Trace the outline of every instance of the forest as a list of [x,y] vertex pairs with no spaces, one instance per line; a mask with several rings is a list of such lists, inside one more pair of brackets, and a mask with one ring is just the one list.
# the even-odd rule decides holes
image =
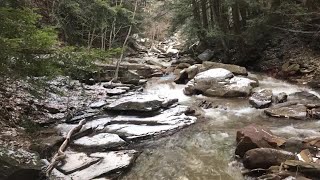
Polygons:
[[0,0],[0,179],[10,180],[29,179],[77,179],[81,180],[96,179],[191,179],[319,179],[320,172],[320,0]]

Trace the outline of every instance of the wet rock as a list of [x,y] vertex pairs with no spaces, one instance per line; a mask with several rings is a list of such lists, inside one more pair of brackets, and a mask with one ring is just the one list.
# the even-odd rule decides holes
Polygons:
[[258,92],[253,93],[251,97],[249,98],[249,102],[253,107],[258,108],[260,109],[269,107],[272,103],[272,95],[273,97],[272,91],[268,89],[265,89]]
[[294,137],[290,137],[292,138],[287,139],[284,145],[283,146],[283,150],[290,151],[288,152],[298,153],[302,151],[302,150],[307,148],[307,147],[303,141],[302,139]]
[[107,95],[112,96],[120,95],[126,93],[127,91],[127,90],[116,88],[112,89],[106,89],[106,91]]
[[264,111],[268,116],[280,118],[289,118],[299,120],[305,120],[307,117],[307,107],[301,104],[296,104],[298,105],[291,105],[283,107],[272,107],[265,110]]
[[254,125],[255,124],[244,127],[243,129],[237,131],[237,144],[238,142],[235,152],[235,154],[241,156],[239,157],[243,157],[245,153],[249,150],[257,148],[277,148],[281,146],[285,143],[285,139],[276,136],[268,129],[262,126]]
[[293,160],[297,158],[293,153],[286,151],[269,148],[255,148],[257,149],[252,149],[246,152],[243,159],[243,163],[246,168],[250,169],[254,169],[259,168],[266,169],[272,166],[279,165],[287,160]]
[[174,99],[176,98],[172,99],[165,99],[165,100],[162,104],[162,108],[168,108],[176,103],[180,102],[179,101],[179,99]]
[[208,49],[204,51],[204,52],[197,56],[198,59],[202,61],[208,61],[212,59],[214,55],[214,51]]
[[245,67],[237,66],[238,65],[226,64],[214,62],[206,61],[202,64],[204,70],[207,70],[217,68],[222,68],[228,70],[234,74],[235,75],[240,75],[247,76],[248,74],[248,73]]
[[57,166],[57,169],[63,173],[63,174],[67,175],[82,169],[84,169],[96,163],[100,160],[100,158],[94,157],[89,157],[87,154],[83,153],[74,152],[70,151],[66,151],[65,154],[66,155],[64,161]]
[[97,109],[101,108],[107,104],[107,102],[103,100],[102,101],[98,101],[93,103],[89,105],[90,108]]
[[175,79],[174,82],[177,84],[185,84],[189,81],[188,74],[186,71],[187,70],[182,70],[182,72],[181,70]]
[[312,178],[319,178],[320,176],[320,165],[315,163],[309,163],[301,161],[295,160],[288,160],[284,162],[284,166],[288,168],[285,169],[288,169],[290,171],[304,174],[305,175]]
[[137,152],[133,150],[126,150],[122,151],[117,151],[102,153],[93,153],[88,156],[92,158],[96,158],[100,159],[98,162],[82,170],[77,171],[67,176],[68,178],[80,180],[86,180],[96,178],[102,175],[118,171],[119,170],[123,171],[131,165],[135,159]]
[[165,110],[160,114],[150,117],[125,116],[120,116],[110,119],[107,118],[103,120],[99,119],[95,120],[91,122],[95,126],[104,126],[105,128],[103,132],[113,133],[117,134],[122,137],[126,137],[128,139],[136,139],[147,138],[159,135],[165,134],[168,132],[172,132],[192,124],[196,122],[196,117],[184,115],[188,112],[188,106],[181,106],[179,105]]
[[138,111],[142,112],[155,111],[160,109],[165,101],[166,100],[158,97],[159,96],[151,95],[135,95],[137,96],[133,96],[125,97],[121,98],[114,102],[106,106],[107,111],[108,110],[123,111]]
[[283,103],[287,101],[288,95],[285,93],[283,92],[276,95],[273,95],[272,98],[272,102],[276,104],[281,103]]
[[301,103],[302,104],[315,104],[320,103],[320,99],[316,95],[306,91],[300,91],[302,92],[297,92],[289,95],[288,98],[288,100],[293,101],[297,101]]
[[185,70],[188,75],[188,78],[189,80],[195,77],[199,72],[199,66],[201,65],[193,65],[189,67]]
[[101,133],[90,137],[86,136],[75,140],[73,144],[77,146],[88,148],[105,148],[105,149],[117,147],[125,144],[126,142],[117,135],[115,134],[105,133]]
[[160,135],[177,130],[192,124],[196,122],[196,118],[191,116],[187,116],[183,114],[184,115],[170,117],[170,118],[160,121],[155,121],[159,125],[155,125],[151,123],[152,121],[146,122],[148,121],[141,121],[145,123],[146,124],[138,124],[140,125],[132,124],[114,124],[106,126],[107,127],[103,130],[107,132],[119,134],[119,135],[124,136],[128,139],[135,139],[148,138]]

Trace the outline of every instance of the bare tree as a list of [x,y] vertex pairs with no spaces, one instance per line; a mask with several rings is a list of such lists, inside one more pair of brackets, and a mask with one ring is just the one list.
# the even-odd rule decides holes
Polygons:
[[[118,80],[119,73],[119,69],[121,62],[122,62],[125,51],[125,48],[127,44],[127,42],[131,34],[132,29],[132,25],[130,25],[129,28],[127,35],[123,44],[122,49],[121,55],[116,64],[116,68],[114,78],[110,81],[113,82],[119,81]],[[135,3],[134,11],[133,14],[132,18],[132,22],[134,21],[137,9],[138,4],[138,0],[136,0]]]

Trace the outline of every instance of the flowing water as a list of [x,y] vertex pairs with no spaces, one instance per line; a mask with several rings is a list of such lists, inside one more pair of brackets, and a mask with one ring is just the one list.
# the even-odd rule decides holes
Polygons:
[[[145,142],[143,151],[136,161],[132,168],[123,178],[127,180],[156,180],[160,179],[195,180],[215,180],[244,179],[241,174],[239,165],[233,159],[234,150],[236,146],[235,139],[237,129],[253,123],[269,127],[275,134],[287,137],[306,137],[319,135],[320,121],[299,121],[284,119],[278,119],[267,117],[262,110],[258,110],[250,107],[247,98],[215,98],[199,95],[191,97],[185,96],[182,91],[184,85],[177,85],[172,82],[173,75],[158,79],[154,79],[149,82],[146,88],[146,92],[178,98],[181,104],[192,105],[202,100],[210,101],[216,108],[212,108],[205,110],[205,118],[198,120],[196,124],[190,126],[168,137],[165,137],[157,140]],[[259,80],[260,84],[260,88],[267,88],[272,89],[274,93],[286,92],[288,94],[303,91],[307,91],[320,97],[318,93],[308,88],[290,84],[276,79],[260,75],[249,74]]]

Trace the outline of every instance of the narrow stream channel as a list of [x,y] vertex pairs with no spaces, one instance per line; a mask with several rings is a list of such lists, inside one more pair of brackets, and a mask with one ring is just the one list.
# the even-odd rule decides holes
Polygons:
[[[153,141],[147,141],[142,153],[138,158],[132,168],[123,178],[124,180],[147,179],[173,179],[184,180],[211,179],[216,180],[243,179],[238,164],[234,162],[233,158],[236,145],[235,138],[237,130],[245,126],[253,123],[266,126],[271,129],[274,134],[286,137],[305,137],[319,135],[320,121],[300,121],[284,119],[277,119],[268,117],[260,110],[250,107],[249,103],[247,98],[221,98],[207,97],[200,95],[189,97],[184,95],[182,90],[185,85],[177,85],[171,81],[174,76],[168,76],[161,78],[154,78],[148,83],[145,92],[152,93],[172,97],[179,98],[179,103],[187,105],[195,105],[198,101],[205,100],[212,103],[216,108],[205,109],[205,119],[199,119],[196,124],[190,126],[170,136]],[[260,83],[259,88],[269,88],[276,94],[282,92],[289,94],[297,92],[306,91],[320,97],[317,92],[309,88],[290,84],[286,82],[262,75],[250,74],[249,76],[257,78]]]

